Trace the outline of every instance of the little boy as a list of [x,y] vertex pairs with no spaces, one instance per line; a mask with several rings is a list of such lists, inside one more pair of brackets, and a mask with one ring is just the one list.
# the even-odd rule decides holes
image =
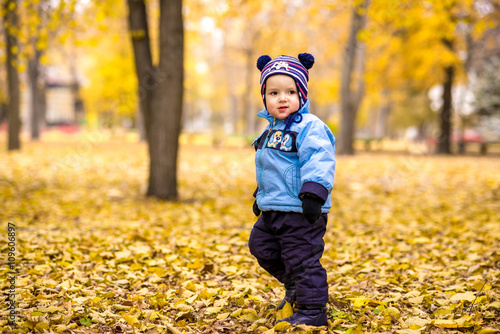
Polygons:
[[261,92],[265,108],[257,115],[267,119],[270,123],[262,134],[254,141],[257,184],[253,209],[256,216],[260,215],[252,230],[249,241],[250,252],[255,256],[260,266],[281,282],[286,287],[286,294],[278,309],[283,308],[286,303],[297,303],[296,312],[291,316],[279,321],[287,321],[293,325],[300,324],[322,326],[327,324],[326,305],[328,301],[328,288],[326,271],[319,262],[324,249],[323,237],[326,231],[327,215],[331,206],[331,191],[334,183],[335,163],[335,138],[327,126],[317,117],[309,113],[309,103],[307,96],[308,70],[314,65],[314,56],[303,52],[296,58],[288,56],[280,56],[272,59],[268,56],[261,56],[256,64],[261,73]]

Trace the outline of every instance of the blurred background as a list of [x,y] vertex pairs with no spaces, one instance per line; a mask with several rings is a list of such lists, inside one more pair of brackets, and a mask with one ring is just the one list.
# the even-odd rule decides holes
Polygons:
[[322,264],[329,274],[329,333],[500,333],[500,30],[500,0],[0,0],[0,220],[5,228],[0,247],[10,264],[0,268],[9,278],[0,287],[9,303],[9,320],[0,316],[0,333],[221,333],[274,332],[275,308],[284,293],[272,277],[265,274],[248,251],[247,243],[255,217],[252,211],[255,186],[254,149],[250,145],[266,124],[256,114],[263,108],[256,60],[262,55],[312,53],[317,61],[310,70],[309,95],[311,111],[323,120],[335,134],[338,161]]
[[[344,143],[352,138],[352,147],[339,147],[340,153],[352,154],[354,150],[399,150],[419,152],[499,154],[500,135],[500,0],[373,0],[369,1],[293,0],[186,0],[182,3],[184,24],[184,98],[182,110],[182,138],[189,141],[201,140],[215,145],[250,141],[263,127],[256,115],[263,107],[259,91],[259,73],[255,64],[260,55],[267,54],[274,58],[281,54],[296,56],[303,51],[313,54],[317,61],[310,71],[309,95],[312,112],[321,118]],[[26,1],[4,0],[2,8],[2,34],[0,54],[0,134],[3,142],[9,132],[19,131],[22,140],[49,140],[53,137],[96,131],[111,136],[125,136],[127,140],[138,141],[145,138],[139,104],[138,83],[131,37],[141,33],[130,29],[128,22],[130,1],[48,0]],[[159,62],[159,20],[161,11],[159,1],[145,0],[153,66]],[[18,112],[20,123],[8,126],[8,108],[13,116]],[[352,135],[341,133],[353,123]]]

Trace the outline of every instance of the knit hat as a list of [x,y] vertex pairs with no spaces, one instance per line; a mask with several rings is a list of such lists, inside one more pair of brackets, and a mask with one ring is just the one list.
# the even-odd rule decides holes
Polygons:
[[267,78],[273,75],[280,74],[288,75],[294,79],[297,85],[300,101],[300,109],[304,105],[307,100],[308,89],[307,84],[309,78],[309,74],[308,70],[313,66],[315,60],[311,54],[305,53],[300,53],[297,58],[284,55],[279,56],[273,59],[267,55],[260,56],[257,61],[257,67],[261,72],[261,77],[260,81],[261,87],[261,93],[265,106],[265,91]]

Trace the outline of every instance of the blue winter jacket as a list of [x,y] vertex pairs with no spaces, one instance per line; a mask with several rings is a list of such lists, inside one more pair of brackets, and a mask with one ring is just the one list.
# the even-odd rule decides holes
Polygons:
[[258,206],[263,211],[271,211],[302,212],[302,195],[308,194],[323,200],[322,213],[330,212],[331,202],[331,191],[333,186],[336,160],[335,155],[335,139],[329,128],[317,117],[309,113],[309,100],[306,104],[297,112],[303,117],[297,116],[287,132],[285,132],[285,120],[274,119],[266,109],[259,112],[258,116],[266,118],[270,123],[265,130],[253,143],[256,149],[255,163],[256,167],[257,189],[255,195]]

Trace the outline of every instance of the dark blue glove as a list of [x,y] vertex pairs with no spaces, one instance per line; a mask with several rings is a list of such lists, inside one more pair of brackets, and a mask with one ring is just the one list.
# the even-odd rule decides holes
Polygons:
[[318,220],[321,215],[321,209],[323,204],[321,199],[308,195],[304,195],[302,199],[302,202],[303,214],[310,224],[314,224]]
[[261,211],[259,207],[258,206],[256,201],[254,201],[253,206],[253,213],[256,214],[254,215],[258,217],[261,213]]

